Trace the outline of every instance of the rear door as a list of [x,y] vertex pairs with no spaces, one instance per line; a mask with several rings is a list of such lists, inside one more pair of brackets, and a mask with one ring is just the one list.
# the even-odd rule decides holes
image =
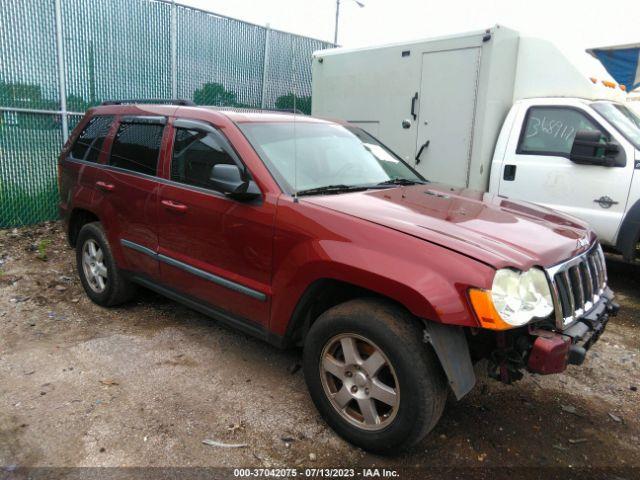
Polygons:
[[[499,194],[510,198],[526,200],[568,213],[589,223],[604,243],[612,243],[623,217],[633,171],[633,152],[624,152],[625,141],[614,132],[607,129],[587,111],[577,106],[563,105],[534,104],[520,107],[515,119],[515,125],[509,139],[502,168],[499,187]],[[583,165],[572,162],[569,157],[575,135],[578,130],[596,130],[620,145],[622,155],[626,157],[626,166]]]
[[459,49],[438,51],[423,54],[421,84],[419,96],[418,130],[416,149],[416,169],[429,180],[463,187],[467,186],[471,153],[473,124],[475,115],[477,83],[480,63],[480,46]]
[[166,121],[166,117],[125,116],[120,118],[120,122],[112,143],[108,163],[100,172],[96,180],[96,187],[101,193],[101,210],[110,244],[121,250],[124,261],[121,268],[153,278],[158,278],[159,274],[158,262],[156,256],[158,245],[157,217],[158,213],[158,169],[161,146]]
[[109,115],[95,115],[85,124],[67,153],[65,168],[61,171],[60,186],[61,205],[63,212],[74,203],[84,206],[91,205],[94,200],[94,196],[96,192],[96,183],[100,174],[101,166],[98,162],[102,161],[105,141],[116,117]]
[[269,316],[273,231],[275,210],[272,205],[266,205],[261,199],[247,203],[234,200],[217,191],[208,179],[215,164],[235,164],[244,167],[238,156],[220,130],[205,122],[179,119],[175,121],[173,132],[173,147],[166,179],[159,192],[159,253],[162,283],[219,311],[232,314],[231,319],[242,323],[236,326],[262,329],[268,325]]

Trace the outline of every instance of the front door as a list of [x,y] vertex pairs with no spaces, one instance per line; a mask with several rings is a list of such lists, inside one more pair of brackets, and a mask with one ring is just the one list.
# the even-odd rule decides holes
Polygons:
[[480,47],[471,47],[462,49],[423,53],[421,89],[419,95],[418,132],[416,150],[416,169],[429,180],[464,187],[468,185],[472,135],[476,103],[477,78],[479,67]]
[[259,327],[268,326],[273,229],[275,210],[259,201],[247,203],[234,200],[215,190],[209,180],[213,166],[220,163],[237,165],[240,161],[221,133],[207,124],[189,121],[182,127],[177,119],[168,180],[161,188],[159,194],[159,255],[161,275],[164,284],[180,292]]
[[626,166],[607,166],[576,164],[569,159],[575,133],[580,130],[596,130],[616,142],[616,135],[608,131],[586,111],[574,106],[534,105],[521,109],[516,116],[515,125],[522,125],[522,130],[515,128],[509,139],[500,179],[499,194],[510,198],[526,200],[568,213],[589,223],[604,243],[612,244],[624,214],[634,166],[633,152],[624,152],[624,141],[619,142],[622,157],[626,157]]

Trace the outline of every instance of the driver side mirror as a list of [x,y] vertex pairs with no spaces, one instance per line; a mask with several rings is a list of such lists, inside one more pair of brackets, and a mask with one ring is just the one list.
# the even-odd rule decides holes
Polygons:
[[570,154],[570,160],[575,163],[589,165],[614,166],[618,163],[616,161],[620,151],[619,146],[615,143],[609,142],[605,136],[599,131],[587,130],[581,130],[576,133]]
[[221,164],[217,164],[212,167],[209,179],[209,183],[217,190],[223,193],[229,197],[237,200],[244,201],[252,200],[259,197],[261,193],[256,183],[252,180],[248,179],[244,179],[241,170],[237,165]]

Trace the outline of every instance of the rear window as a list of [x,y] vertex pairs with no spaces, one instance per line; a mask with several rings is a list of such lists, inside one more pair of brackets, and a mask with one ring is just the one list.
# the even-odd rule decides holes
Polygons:
[[156,175],[157,166],[161,142],[164,126],[159,124],[123,123],[119,126],[111,150],[110,165],[132,171],[149,175]]
[[71,157],[78,160],[84,160],[92,162],[97,162],[101,153],[104,141],[108,133],[113,121],[113,116],[96,116],[91,119],[80,133],[73,146],[71,152]]

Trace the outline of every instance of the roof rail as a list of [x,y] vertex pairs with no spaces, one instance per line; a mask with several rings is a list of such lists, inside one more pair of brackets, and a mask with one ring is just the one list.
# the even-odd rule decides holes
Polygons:
[[229,106],[207,105],[197,105],[201,107],[218,110],[225,110],[237,112],[241,113],[245,112],[250,113],[263,113],[267,112],[276,113],[286,113],[304,115],[308,115],[299,109],[287,108],[282,109],[274,108],[262,108],[258,107],[254,108],[250,107],[235,107]]
[[136,104],[163,104],[168,105],[191,106],[195,106],[195,103],[190,100],[182,99],[128,99],[126,100],[108,100],[101,103],[102,106],[111,105]]

